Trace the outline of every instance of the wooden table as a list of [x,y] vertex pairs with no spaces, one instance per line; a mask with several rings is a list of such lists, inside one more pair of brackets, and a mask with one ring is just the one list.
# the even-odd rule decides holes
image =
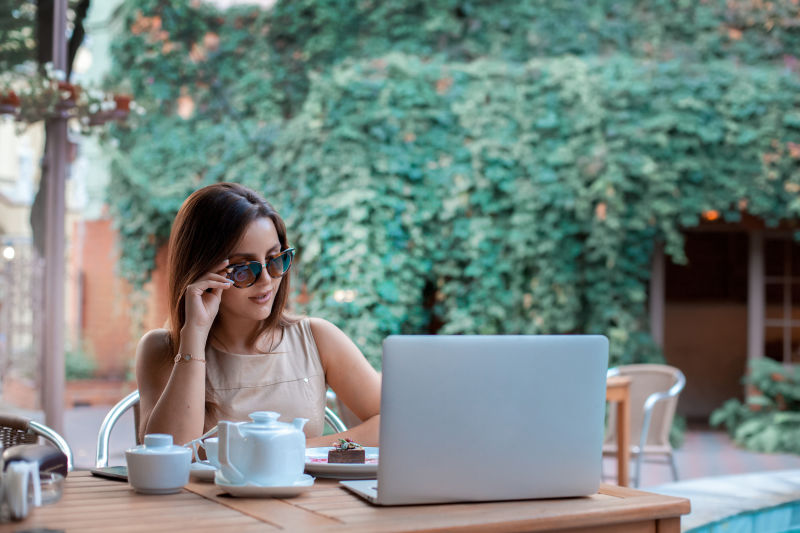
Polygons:
[[57,503],[35,509],[23,522],[0,525],[0,533],[43,527],[69,532],[94,533],[154,532],[159,531],[202,533],[269,531],[273,530],[371,532],[448,530],[453,531],[543,531],[613,533],[679,533],[681,515],[690,512],[690,502],[685,499],[654,494],[612,485],[602,485],[599,494],[581,498],[391,507],[373,506],[339,487],[336,481],[320,479],[305,493],[292,499],[240,499],[227,496],[211,483],[191,482],[178,494],[158,496],[141,495],[132,491],[127,483],[94,477],[84,471],[75,471],[67,478],[62,499]]
[[618,468],[617,472],[617,483],[621,486],[629,486],[630,436],[630,388],[631,378],[627,376],[614,376],[607,379],[606,400],[612,403],[616,403],[617,412],[616,417],[617,455]]

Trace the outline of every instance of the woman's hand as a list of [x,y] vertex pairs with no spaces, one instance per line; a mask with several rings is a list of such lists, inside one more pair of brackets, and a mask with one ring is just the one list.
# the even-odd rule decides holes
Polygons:
[[232,286],[232,282],[223,275],[229,262],[227,259],[214,267],[213,271],[206,273],[187,287],[185,295],[185,309],[186,317],[184,326],[206,334],[209,332],[219,309],[222,291]]

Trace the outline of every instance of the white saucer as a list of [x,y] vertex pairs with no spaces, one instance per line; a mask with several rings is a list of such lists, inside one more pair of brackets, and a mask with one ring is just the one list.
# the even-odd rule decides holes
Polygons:
[[286,486],[263,486],[251,484],[245,484],[241,485],[231,484],[219,472],[215,475],[214,484],[232,496],[240,497],[255,498],[273,497],[276,498],[296,496],[303,492],[314,484],[315,478],[306,474],[302,474],[301,478],[292,485]]
[[195,480],[200,481],[205,481],[210,482],[214,481],[215,473],[217,469],[207,461],[198,461],[192,463],[190,469],[190,477]]
[[306,448],[306,454],[305,471],[308,473],[320,478],[351,479],[372,479],[377,476],[379,453],[379,447],[365,447],[365,463],[328,463],[327,458],[330,447]]

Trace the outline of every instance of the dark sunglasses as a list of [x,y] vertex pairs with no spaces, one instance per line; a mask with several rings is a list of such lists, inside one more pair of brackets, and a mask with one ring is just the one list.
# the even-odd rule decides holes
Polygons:
[[295,250],[294,248],[290,248],[273,257],[268,258],[264,264],[258,261],[250,261],[231,265],[226,268],[227,276],[225,276],[233,282],[234,287],[241,288],[246,288],[252,286],[257,280],[261,274],[263,269],[266,268],[268,274],[274,278],[280,278],[289,270]]

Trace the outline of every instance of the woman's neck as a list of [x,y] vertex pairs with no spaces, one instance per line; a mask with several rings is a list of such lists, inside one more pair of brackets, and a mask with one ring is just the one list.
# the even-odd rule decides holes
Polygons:
[[224,350],[231,353],[247,354],[252,353],[267,353],[273,345],[275,330],[265,332],[253,340],[254,335],[262,327],[262,322],[258,321],[229,319],[225,320],[221,316],[210,332],[210,340]]

